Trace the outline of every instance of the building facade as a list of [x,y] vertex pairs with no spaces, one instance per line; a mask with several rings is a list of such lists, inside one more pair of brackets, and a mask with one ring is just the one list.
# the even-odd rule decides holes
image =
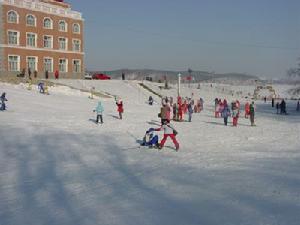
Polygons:
[[35,70],[39,77],[45,77],[46,71],[48,72],[50,79],[57,70],[60,77],[71,78],[81,78],[84,73],[84,58],[83,19],[81,13],[72,10],[71,5],[60,0],[0,0],[0,68],[1,74],[15,75],[25,70],[27,75],[29,68],[33,76]]

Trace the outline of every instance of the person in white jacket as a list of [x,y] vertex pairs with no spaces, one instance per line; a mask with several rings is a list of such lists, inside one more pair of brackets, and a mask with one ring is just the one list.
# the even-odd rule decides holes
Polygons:
[[179,149],[179,144],[176,139],[177,132],[173,126],[171,125],[169,120],[165,121],[164,121],[162,126],[159,128],[154,130],[158,131],[163,130],[164,130],[164,134],[163,139],[162,139],[159,147],[160,149],[163,148],[166,141],[169,136],[172,140],[176,148],[176,151],[180,150]]

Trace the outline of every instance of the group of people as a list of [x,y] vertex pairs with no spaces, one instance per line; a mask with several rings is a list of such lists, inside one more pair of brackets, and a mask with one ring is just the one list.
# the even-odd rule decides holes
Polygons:
[[161,112],[159,113],[159,117],[161,117],[162,124],[164,120],[170,120],[171,118],[171,111],[172,113],[172,118],[174,121],[178,121],[180,122],[184,121],[184,115],[188,115],[187,122],[191,122],[193,113],[200,113],[203,109],[204,102],[202,98],[198,99],[196,105],[194,100],[190,98],[187,97],[183,98],[179,96],[177,99],[177,102],[173,102],[173,98],[172,97],[170,98],[166,97],[162,99],[162,103]]
[[[223,117],[224,121],[224,125],[227,126],[228,122],[228,117],[232,117],[232,123],[235,128],[238,124],[238,120],[240,116],[240,111],[241,105],[239,101],[240,100],[238,100],[231,102],[231,107],[229,107],[226,99],[223,100],[216,98],[214,102],[215,104],[215,118]],[[255,105],[253,101],[250,105],[250,103],[246,101],[245,107],[244,105],[245,118],[249,118],[250,116],[250,122],[251,126],[255,126]]]
[[[92,111],[95,112],[96,112],[96,124],[100,124],[99,123],[103,124],[103,117],[104,107],[101,101],[98,101],[96,108]],[[115,102],[117,107],[117,110],[119,114],[119,119],[123,120],[122,119],[122,115],[124,111],[123,105],[123,101],[121,99],[117,100],[117,98],[115,98]]]

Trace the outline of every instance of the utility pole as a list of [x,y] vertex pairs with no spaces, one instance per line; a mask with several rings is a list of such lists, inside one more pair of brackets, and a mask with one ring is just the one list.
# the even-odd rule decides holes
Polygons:
[[181,75],[179,72],[178,77],[178,98],[180,96],[181,82]]

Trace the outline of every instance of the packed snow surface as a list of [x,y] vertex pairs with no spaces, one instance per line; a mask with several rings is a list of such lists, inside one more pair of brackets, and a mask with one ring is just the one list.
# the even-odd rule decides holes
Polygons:
[[[167,146],[174,146],[170,139],[163,150],[139,148],[139,143],[147,129],[158,126],[160,122],[158,116],[160,100],[155,96],[157,104],[150,106],[146,104],[150,93],[134,82],[128,81],[58,81],[80,89],[89,89],[94,86],[97,91],[108,93],[123,100],[125,112],[122,121],[118,119],[114,98],[103,98],[104,111],[104,124],[100,125],[95,124],[95,108],[99,99],[89,99],[87,93],[65,87],[57,86],[49,88],[50,95],[39,94],[35,87],[30,91],[26,89],[26,85],[12,85],[0,83],[0,92],[7,92],[7,111],[0,111],[0,225],[43,225],[117,225],[121,224],[140,225],[211,225],[300,225],[300,114],[296,112],[296,102],[288,101],[288,115],[277,115],[269,103],[257,102],[256,127],[250,127],[250,121],[241,117],[238,127],[224,126],[222,120],[213,116],[213,101],[215,97],[225,98],[229,100],[240,99],[243,105],[245,99],[241,97],[249,92],[253,93],[253,87],[242,87],[230,86],[217,88],[208,86],[204,86],[199,89],[183,85],[182,94],[190,97],[193,92],[195,100],[203,96],[205,102],[204,111],[193,115],[192,122],[172,122],[179,134],[180,150],[176,152]],[[153,84],[147,84],[164,95],[175,96],[177,91],[173,89],[163,91]],[[283,86],[280,89],[283,96],[288,88]]]

